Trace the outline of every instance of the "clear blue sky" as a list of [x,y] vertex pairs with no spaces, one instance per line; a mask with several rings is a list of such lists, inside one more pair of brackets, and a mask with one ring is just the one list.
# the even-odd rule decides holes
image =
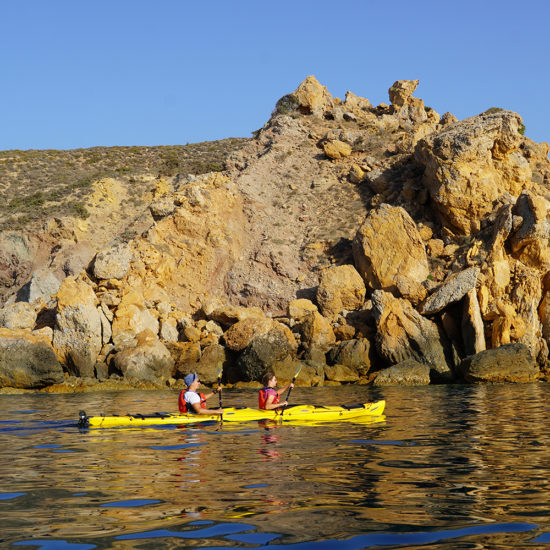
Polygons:
[[514,110],[523,116],[527,135],[536,141],[550,141],[549,1],[543,0],[415,0],[369,1],[275,0],[2,0],[0,7],[0,149],[64,149],[96,146],[181,144],[232,137],[248,136],[267,121],[278,98],[294,90],[307,75],[313,74],[333,95],[343,98],[348,89],[376,104],[388,101],[387,90],[396,79],[421,79],[415,95],[441,114],[449,110],[459,118],[475,115],[493,106]]

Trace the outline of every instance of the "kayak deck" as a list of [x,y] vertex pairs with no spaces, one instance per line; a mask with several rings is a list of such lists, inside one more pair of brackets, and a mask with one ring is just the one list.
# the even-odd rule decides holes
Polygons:
[[[287,407],[282,414],[275,411],[262,410],[249,408],[224,408],[223,413],[223,422],[245,422],[259,420],[272,420],[282,422],[302,422],[306,423],[331,422],[378,417],[382,415],[385,407],[385,400],[348,407],[344,406],[327,406],[297,405]],[[79,416],[78,427],[85,428],[132,427],[171,424],[186,424],[210,421],[220,421],[220,415],[207,415],[168,413],[141,414],[118,416],[92,416],[88,417],[84,411],[80,411]]]

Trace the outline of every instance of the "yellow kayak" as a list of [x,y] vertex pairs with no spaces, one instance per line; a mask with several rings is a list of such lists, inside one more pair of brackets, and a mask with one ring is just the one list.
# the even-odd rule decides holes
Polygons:
[[[385,401],[381,400],[376,402],[347,407],[343,406],[327,406],[297,405],[287,407],[282,414],[273,410],[269,411],[249,408],[223,408],[223,422],[245,422],[259,420],[271,420],[281,422],[317,423],[322,422],[359,421],[382,416],[385,408]],[[186,424],[209,421],[220,421],[220,415],[207,415],[168,413],[141,414],[120,416],[92,416],[88,417],[84,411],[80,411],[79,416],[78,427],[85,428],[134,427],[170,424]]]

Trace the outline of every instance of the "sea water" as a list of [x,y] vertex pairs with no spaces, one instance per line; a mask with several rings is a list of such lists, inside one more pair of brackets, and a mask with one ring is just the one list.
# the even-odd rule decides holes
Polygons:
[[[1,548],[83,549],[177,548],[324,549],[401,548],[445,549],[468,548],[550,548],[550,383],[514,385],[444,385],[415,388],[355,386],[293,389],[290,402],[335,405],[387,399],[385,417],[376,423],[329,423],[315,426],[249,422],[244,424],[216,423],[147,428],[78,429],[78,411],[84,409],[89,415],[165,412],[177,410],[176,391],[120,391],[53,395],[43,393],[0,395],[0,544]],[[223,392],[224,406],[256,406],[256,391],[230,389]]]

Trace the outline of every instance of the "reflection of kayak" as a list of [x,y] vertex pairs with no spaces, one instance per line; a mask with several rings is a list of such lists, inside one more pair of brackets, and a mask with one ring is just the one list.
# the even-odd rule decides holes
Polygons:
[[[322,406],[302,405],[290,406],[285,409],[283,415],[276,412],[249,408],[225,408],[223,414],[223,422],[244,422],[256,420],[271,420],[286,422],[312,423],[346,421],[362,421],[382,416],[385,406],[385,401],[381,400],[377,402],[348,407],[342,406]],[[220,419],[219,415],[198,415],[190,414],[158,413],[143,415],[139,414],[122,416],[93,416],[89,417],[82,410],[79,414],[78,426],[82,428],[93,428],[127,426],[132,427],[171,424],[184,424],[209,421],[216,421]]]

